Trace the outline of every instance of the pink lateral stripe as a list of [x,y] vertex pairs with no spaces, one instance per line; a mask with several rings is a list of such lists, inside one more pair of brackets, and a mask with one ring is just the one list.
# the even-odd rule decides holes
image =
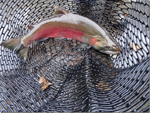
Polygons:
[[82,42],[82,38],[84,34],[83,32],[75,29],[65,28],[48,28],[46,29],[42,29],[36,33],[36,38],[30,38],[36,40],[37,40],[47,37],[51,38],[60,37],[72,39],[78,40],[78,41]]

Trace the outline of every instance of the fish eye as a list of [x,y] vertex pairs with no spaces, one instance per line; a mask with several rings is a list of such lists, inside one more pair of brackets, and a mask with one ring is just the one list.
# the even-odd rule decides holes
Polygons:
[[105,48],[110,48],[110,46],[109,45],[105,45]]

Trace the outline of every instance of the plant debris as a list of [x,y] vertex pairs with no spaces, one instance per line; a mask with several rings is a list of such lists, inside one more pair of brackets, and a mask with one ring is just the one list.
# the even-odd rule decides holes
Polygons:
[[41,76],[38,82],[41,84],[42,82],[42,90],[44,91],[46,89],[48,89],[46,88],[52,84],[44,77],[46,76]]

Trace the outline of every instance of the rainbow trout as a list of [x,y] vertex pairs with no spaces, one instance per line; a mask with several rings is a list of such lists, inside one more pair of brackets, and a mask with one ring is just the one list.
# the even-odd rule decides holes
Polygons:
[[73,14],[64,9],[60,7],[56,6],[55,8],[55,12],[56,16],[47,20],[41,22],[35,25],[29,26],[29,30],[30,29],[32,30],[27,34],[23,36],[14,39],[10,39],[0,44],[0,45],[15,51],[15,52],[19,54],[22,59],[26,60],[28,51],[28,49],[32,43],[33,42],[37,40],[46,39],[47,37],[50,38],[61,37],[78,40],[79,41],[88,44],[97,50],[98,50],[103,53],[110,54],[116,54],[120,53],[120,49],[119,46],[115,40],[113,40],[113,38],[105,29],[101,27],[93,21],[85,17],[75,14]]

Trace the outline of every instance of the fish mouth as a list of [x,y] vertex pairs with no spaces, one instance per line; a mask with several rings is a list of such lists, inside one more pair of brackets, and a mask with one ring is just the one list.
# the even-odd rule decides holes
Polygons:
[[121,52],[121,51],[118,47],[114,46],[110,46],[106,45],[107,46],[102,46],[104,47],[100,46],[97,48],[95,45],[95,48],[101,52],[106,54],[110,54],[114,55],[122,53]]
[[122,52],[120,51],[114,51],[109,50],[105,51],[100,51],[106,54],[110,54],[114,55],[119,54]]
[[105,48],[106,49],[102,50],[102,52],[107,54],[111,54],[115,55],[116,54],[120,54],[121,52],[120,48],[114,45],[113,46],[105,45],[104,49]]

